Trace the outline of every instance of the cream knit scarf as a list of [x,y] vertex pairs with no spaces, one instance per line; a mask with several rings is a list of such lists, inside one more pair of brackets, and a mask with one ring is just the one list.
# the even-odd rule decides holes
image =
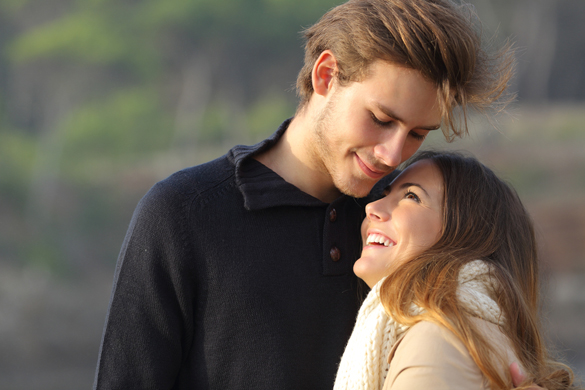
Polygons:
[[[383,280],[375,285],[367,296],[359,311],[355,327],[346,347],[339,366],[333,390],[377,390],[382,388],[388,371],[388,356],[397,339],[409,328],[396,322],[387,315],[379,299],[379,291]],[[502,320],[497,303],[490,298],[487,291],[492,282],[489,275],[489,266],[483,261],[475,260],[462,267],[459,276],[459,287],[457,293],[458,298],[465,310],[473,315],[498,325]],[[413,305],[411,309],[414,315],[421,313],[422,309]]]

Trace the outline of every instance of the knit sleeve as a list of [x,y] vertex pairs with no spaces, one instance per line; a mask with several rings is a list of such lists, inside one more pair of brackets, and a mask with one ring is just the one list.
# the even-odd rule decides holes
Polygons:
[[116,268],[113,291],[104,331],[96,375],[94,389],[168,389],[172,387],[184,357],[184,349],[191,345],[193,315],[194,289],[190,264],[191,260],[185,232],[185,197],[170,184],[162,182],[154,186],[138,205],[125,238]]
[[463,344],[454,334],[445,328],[433,323],[423,321],[413,326],[406,334],[396,348],[383,389],[384,390],[429,389],[437,390],[444,389],[457,390],[490,389],[487,381]]

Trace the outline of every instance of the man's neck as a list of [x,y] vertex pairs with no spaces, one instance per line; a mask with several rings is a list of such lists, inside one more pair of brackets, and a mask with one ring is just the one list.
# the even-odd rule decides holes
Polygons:
[[286,181],[294,185],[304,192],[328,204],[341,195],[333,183],[331,176],[323,168],[313,139],[315,122],[306,110],[293,118],[284,134],[274,147],[259,155],[255,156],[257,160],[275,172]]

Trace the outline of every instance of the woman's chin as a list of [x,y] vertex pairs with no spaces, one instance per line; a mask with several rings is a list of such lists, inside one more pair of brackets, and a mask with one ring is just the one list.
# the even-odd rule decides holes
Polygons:
[[362,280],[371,288],[381,279],[374,270],[373,271],[370,263],[369,265],[367,260],[360,258],[354,264],[353,270],[356,276]]

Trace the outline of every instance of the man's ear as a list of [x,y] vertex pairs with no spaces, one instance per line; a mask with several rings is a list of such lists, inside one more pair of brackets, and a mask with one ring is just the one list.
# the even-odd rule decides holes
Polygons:
[[313,68],[312,75],[312,79],[313,89],[316,94],[324,96],[332,89],[334,79],[338,71],[337,62],[336,58],[330,50],[325,50],[320,55]]

